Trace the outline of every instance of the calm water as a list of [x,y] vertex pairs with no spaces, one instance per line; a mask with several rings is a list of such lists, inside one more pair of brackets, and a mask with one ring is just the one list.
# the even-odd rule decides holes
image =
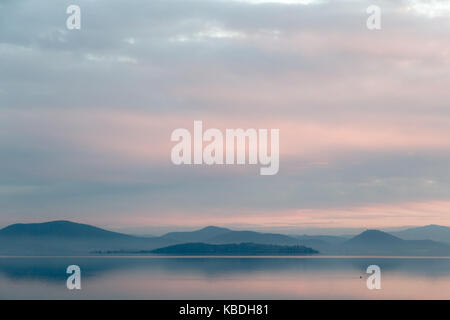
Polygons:
[[[69,257],[65,258],[0,258],[0,299],[334,299],[450,299],[450,259],[442,258],[415,259],[411,258],[218,258],[161,258],[139,257],[92,257],[86,258]],[[69,291],[66,287],[66,267],[72,264],[79,265],[82,271],[82,290]],[[381,290],[368,290],[365,283],[368,276],[364,271],[371,263],[380,266],[382,273]]]

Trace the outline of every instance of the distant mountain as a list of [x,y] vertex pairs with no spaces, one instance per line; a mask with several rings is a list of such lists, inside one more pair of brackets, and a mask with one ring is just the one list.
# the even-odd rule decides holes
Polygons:
[[163,238],[183,242],[204,242],[210,239],[223,234],[231,231],[230,229],[217,227],[213,226],[209,226],[202,229],[196,231],[188,232],[171,232],[166,234],[161,237]]
[[311,240],[317,240],[326,242],[331,244],[335,244],[342,243],[350,238],[348,237],[340,236],[320,235],[294,235],[296,236],[291,236],[293,237],[300,240],[310,241]]
[[343,243],[336,248],[336,253],[340,254],[355,255],[385,255],[389,256],[393,255],[406,256],[404,255],[419,256],[450,256],[450,245],[429,240],[404,240],[390,234],[377,230],[368,230],[360,234]]
[[171,255],[251,255],[261,256],[280,255],[291,255],[295,256],[302,255],[308,255],[317,254],[318,251],[302,246],[287,246],[269,245],[249,243],[231,244],[225,244],[217,245],[201,243],[188,243],[186,244],[181,244],[153,250],[152,253],[156,254]]
[[450,227],[445,226],[433,225],[427,225],[429,226],[417,227],[395,232],[392,232],[392,234],[401,238],[405,240],[431,240],[441,242],[445,242],[450,243]]
[[68,221],[51,221],[53,222],[22,224],[15,224],[0,230],[0,255],[82,255],[94,252],[115,252],[138,251],[148,251],[170,245],[184,243],[200,242],[212,244],[250,243],[281,245],[296,245],[300,243],[297,239],[279,234],[261,233],[249,231],[233,231],[229,229],[212,226],[190,232],[172,232],[160,237],[138,237],[110,231],[84,224],[75,223]]
[[228,231],[230,232],[223,233],[209,239],[208,238],[208,243],[217,244],[242,243],[256,243],[263,244],[286,245],[295,245],[300,244],[298,240],[292,237],[280,234],[264,233],[255,232],[251,231]]
[[299,235],[293,236],[299,243],[299,244],[319,250],[323,254],[336,254],[336,247],[344,242],[349,239],[344,237],[338,236],[316,235]]
[[[429,240],[405,240],[394,235],[376,230],[368,230],[350,239],[332,236],[300,236],[294,237],[280,234],[264,233],[249,231],[234,231],[229,229],[211,226],[193,232],[173,232],[160,237],[138,237],[110,231],[84,224],[75,223],[68,221],[55,221],[51,222],[27,224],[15,224],[0,230],[0,255],[86,255],[94,253],[124,253],[128,252],[143,253],[149,253],[156,249],[179,244],[194,243],[202,243],[206,245],[255,244],[259,245],[290,246],[301,246],[314,249],[325,255],[373,255],[450,256],[450,244]],[[413,237],[420,237],[424,234],[444,235],[448,227],[430,226],[405,230],[404,235]]]
[[226,228],[222,228],[213,226],[210,226],[199,230],[190,232],[173,232],[163,235],[162,238],[185,243],[192,242],[200,242],[212,244],[248,243],[283,245],[296,245],[300,243],[300,241],[290,236],[279,234],[254,232],[252,231],[234,231]]
[[0,230],[0,237],[24,237],[22,236],[31,237],[78,237],[101,238],[129,238],[130,236],[123,234],[109,231],[96,227],[85,224],[81,224],[68,221],[53,221],[53,222],[21,224],[14,224]]
[[362,233],[344,242],[346,245],[363,246],[382,246],[395,245],[403,243],[403,240],[390,234],[377,230],[367,230]]
[[121,249],[126,250],[148,249],[149,250],[176,243],[166,239],[137,237],[109,231],[99,228],[84,224],[75,223],[68,221],[54,221],[52,222],[25,224],[15,224],[0,230],[0,255],[84,255],[97,250]]

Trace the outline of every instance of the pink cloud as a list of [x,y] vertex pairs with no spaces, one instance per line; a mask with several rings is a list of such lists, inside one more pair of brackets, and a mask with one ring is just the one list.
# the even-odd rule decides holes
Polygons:
[[385,228],[403,226],[421,226],[431,224],[437,224],[450,226],[450,217],[448,213],[450,208],[450,201],[436,201],[410,202],[359,206],[355,207],[318,209],[252,210],[239,209],[231,212],[226,209],[210,209],[202,211],[197,210],[175,211],[163,211],[157,217],[148,212],[135,212],[122,218],[114,218],[111,222],[118,225],[131,227],[138,226],[162,226],[192,228],[209,225],[231,226],[238,225],[240,229],[250,228],[287,228],[291,229],[300,228]]
[[112,162],[128,165],[156,165],[171,166],[170,153],[174,143],[170,141],[170,134],[176,128],[186,128],[193,131],[193,120],[202,120],[205,128],[218,128],[222,130],[229,128],[255,128],[280,129],[280,142],[281,162],[287,158],[291,160],[306,160],[326,166],[336,158],[352,158],[355,152],[397,152],[411,153],[423,151],[432,151],[441,152],[450,150],[450,118],[406,116],[398,119],[373,118],[369,119],[352,119],[336,122],[330,120],[316,121],[312,119],[278,116],[252,118],[221,115],[212,116],[190,115],[171,116],[160,114],[122,110],[104,110],[75,109],[62,111],[54,110],[42,111],[25,115],[18,112],[8,116],[22,125],[6,129],[14,132],[20,129],[20,136],[39,146],[41,140],[52,144],[54,149],[65,147],[93,159],[97,156],[105,164]]

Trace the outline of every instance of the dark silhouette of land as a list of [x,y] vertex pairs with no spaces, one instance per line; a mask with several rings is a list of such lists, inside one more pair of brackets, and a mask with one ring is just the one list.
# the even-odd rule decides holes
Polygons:
[[0,255],[11,256],[49,256],[107,254],[131,253],[136,254],[162,254],[165,249],[165,254],[190,255],[205,254],[211,251],[215,254],[242,255],[289,255],[288,251],[297,254],[310,254],[319,252],[323,255],[352,255],[421,256],[450,256],[450,243],[436,241],[421,237],[426,235],[445,239],[450,238],[450,228],[442,226],[428,226],[421,228],[415,228],[397,232],[407,235],[409,239],[403,239],[395,235],[377,230],[368,230],[352,238],[322,235],[313,235],[291,236],[279,234],[248,231],[236,231],[225,228],[211,226],[191,232],[171,232],[159,237],[140,237],[110,231],[84,224],[75,223],[68,221],[55,221],[46,223],[26,224],[15,224],[0,230]]
[[189,256],[190,255],[199,256],[208,255],[213,256],[217,255],[248,256],[292,256],[319,254],[319,252],[313,249],[303,246],[286,246],[250,243],[230,244],[223,244],[189,243],[185,243],[161,248],[149,251],[133,251],[129,252],[119,251],[97,252],[95,253],[104,254],[148,254]]
[[443,242],[450,243],[450,228],[445,226],[433,225],[427,225],[427,226],[411,228],[404,230],[390,233],[402,239],[407,240],[431,240],[439,242]]
[[51,221],[53,222],[26,224],[15,224],[0,230],[0,255],[15,256],[25,255],[28,256],[35,256],[55,255],[59,256],[68,255],[88,255],[91,251],[112,249],[119,250],[126,250],[153,249],[177,243],[175,242],[159,237],[149,238],[133,236],[110,231],[84,224],[75,223],[68,221]]

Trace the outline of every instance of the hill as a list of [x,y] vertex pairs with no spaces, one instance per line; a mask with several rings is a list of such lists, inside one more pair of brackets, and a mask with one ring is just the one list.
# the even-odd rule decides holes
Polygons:
[[390,234],[377,230],[367,230],[362,233],[341,244],[337,249],[337,254],[356,255],[385,255],[390,256],[394,255],[405,256],[450,256],[450,246],[446,244],[429,240],[404,240]]
[[286,245],[295,245],[299,244],[299,240],[292,237],[280,234],[264,233],[255,232],[251,231],[228,231],[230,232],[223,233],[209,239],[208,238],[208,243],[217,244],[240,243],[256,243],[263,244]]
[[76,223],[68,221],[55,221],[51,222],[26,224],[15,224],[0,230],[0,255],[10,255],[14,256],[23,255],[85,255],[92,251],[101,250],[119,249],[123,250],[144,249],[152,249],[172,244],[175,242],[164,239],[156,238],[143,238],[109,231],[89,225]]
[[362,246],[384,246],[395,245],[403,243],[403,240],[388,233],[377,230],[367,230],[362,233],[344,242],[345,245]]
[[406,240],[432,240],[434,241],[450,243],[450,227],[435,225],[429,225],[427,226],[411,228],[405,230],[394,232],[392,234]]
[[292,237],[286,235],[269,233],[263,233],[251,231],[236,231],[221,227],[210,226],[202,229],[190,232],[173,232],[163,235],[162,238],[185,243],[192,242],[200,242],[212,244],[218,244],[241,243],[245,242],[248,243],[270,244],[279,245],[295,245],[300,244],[298,240]]
[[210,239],[220,235],[231,231],[230,229],[217,227],[213,226],[209,226],[202,229],[194,231],[188,232],[171,232],[166,234],[161,237],[163,238],[183,242],[204,242]]
[[78,237],[101,238],[128,238],[132,236],[105,230],[100,228],[85,224],[76,223],[68,221],[52,221],[52,222],[21,224],[14,224],[0,230],[0,237],[21,237],[25,236],[30,237]]
[[337,247],[348,239],[344,237],[338,236],[316,235],[297,235],[292,237],[298,240],[299,245],[302,245],[313,248],[321,252],[321,254],[330,255],[336,254],[336,247]]

